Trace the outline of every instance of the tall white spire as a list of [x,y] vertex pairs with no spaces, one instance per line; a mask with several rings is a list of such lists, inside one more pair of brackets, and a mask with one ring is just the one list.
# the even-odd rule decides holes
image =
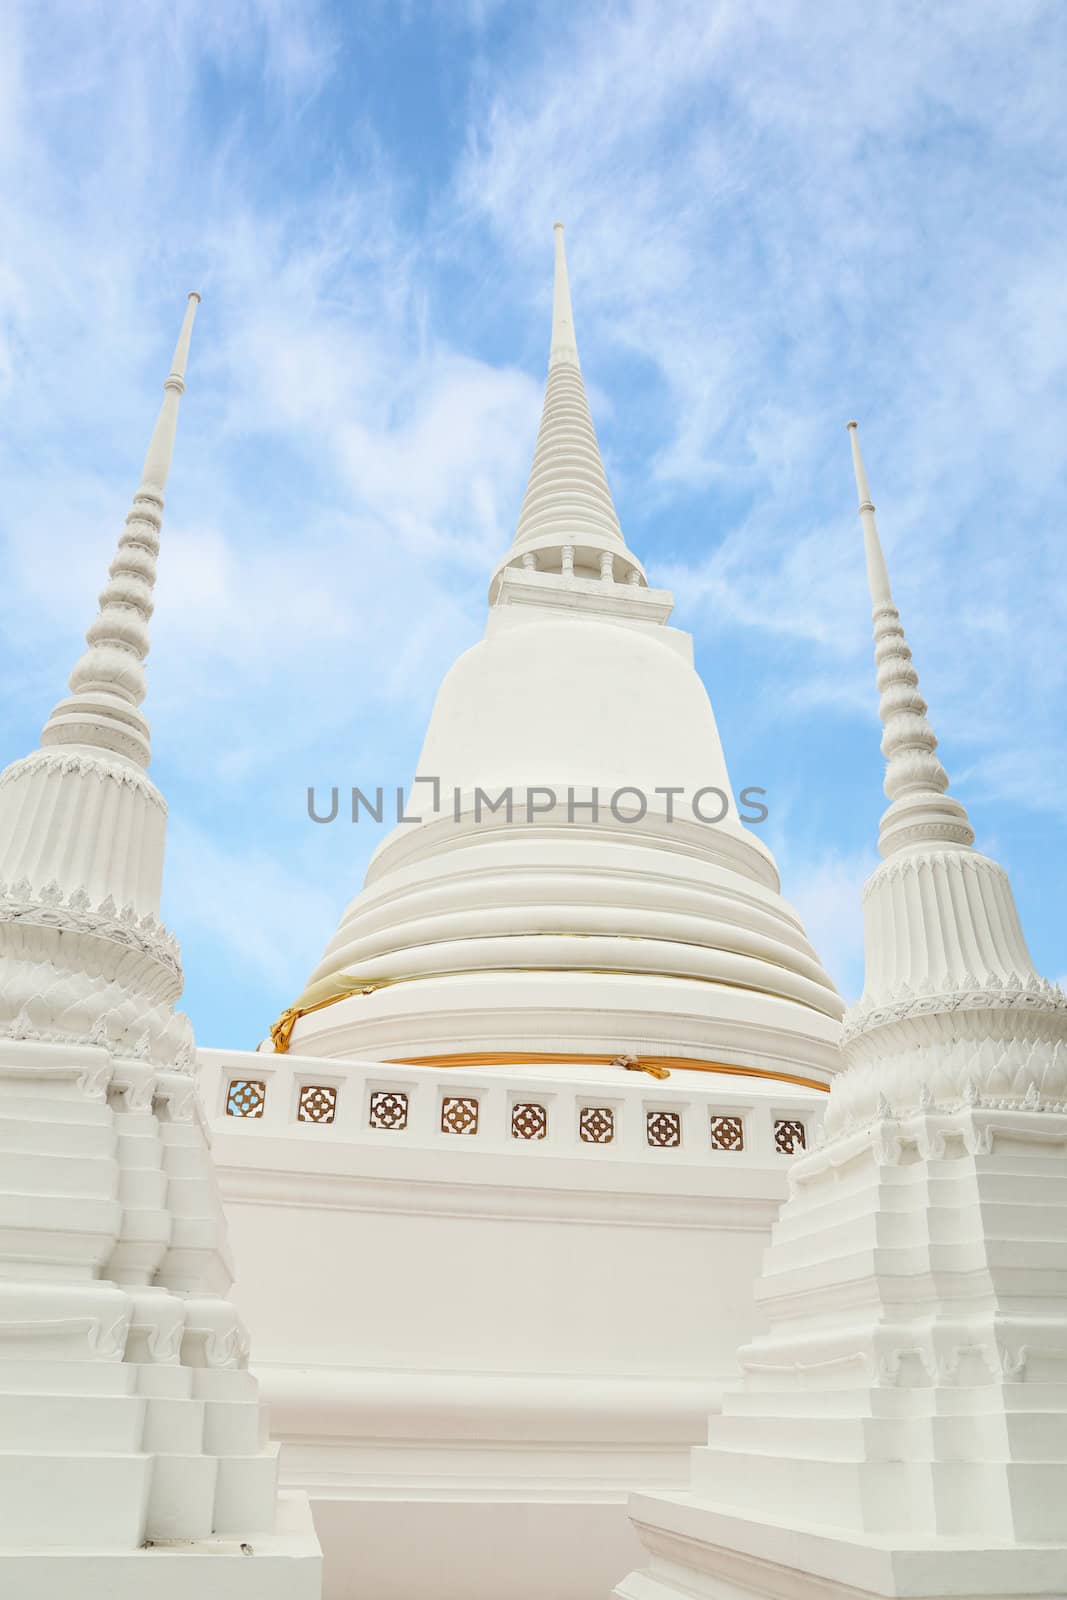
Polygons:
[[924,847],[936,842],[948,847],[970,847],[975,836],[963,805],[946,794],[950,778],[935,753],[938,741],[926,717],[927,705],[919,691],[919,681],[893,599],[858,438],[858,427],[855,421],[848,423],[864,540],[872,613],[880,716],[885,730],[881,748],[888,764],[883,785],[891,803],[881,819],[879,850],[884,857],[902,849]]
[[564,239],[564,224],[558,221],[553,225],[555,245],[555,261],[552,334],[550,351],[549,370],[558,365],[580,366],[574,329],[574,324],[566,262]]
[[65,744],[101,748],[147,768],[150,756],[149,728],[139,708],[145,696],[144,660],[150,648],[147,625],[153,610],[152,602],[164,502],[163,493],[169,473],[194,317],[201,296],[193,291],[188,302],[170,370],[164,382],[164,396],[145,459],[141,480],[109,571],[109,579],[100,595],[98,613],[86,635],[88,648],[76,664],[68,682],[73,695],[56,706],[42,731],[41,746]]
[[[554,224],[555,264],[552,330],[547,381],[542,417],[528,484],[515,535],[513,552],[534,552],[541,570],[596,568],[601,554],[627,553],[598,446],[580,368],[565,256],[563,223]],[[560,553],[568,548],[572,552],[569,560]]]

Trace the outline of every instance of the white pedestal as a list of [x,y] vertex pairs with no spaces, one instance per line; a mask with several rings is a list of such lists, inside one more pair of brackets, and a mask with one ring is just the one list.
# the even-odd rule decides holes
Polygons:
[[86,1548],[57,1551],[10,1547],[0,1551],[0,1593],[12,1600],[172,1600],[320,1600],[323,1564],[305,1496],[283,1495],[278,1498],[275,1531],[244,1540],[211,1537],[200,1541],[154,1544],[139,1550],[115,1553]]

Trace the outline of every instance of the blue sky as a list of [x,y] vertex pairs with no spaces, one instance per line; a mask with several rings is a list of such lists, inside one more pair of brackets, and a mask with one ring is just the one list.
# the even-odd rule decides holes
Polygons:
[[149,677],[155,775],[172,809],[164,912],[183,943],[189,1007],[201,1044],[254,1045],[318,959],[378,837],[371,825],[315,827],[305,817],[306,785],[406,783],[441,675],[483,628],[488,572],[512,535],[536,431],[548,338],[552,220],[564,218],[583,368],[621,521],[654,582],[672,587],[715,706],[735,786],[764,785],[784,888],[847,995],[862,983],[859,902],[884,801],[861,548],[844,422],[857,416],[895,588],[947,766],[985,847],[1009,868],[1036,962],[1052,978],[1067,972],[1064,757],[1067,320],[1064,313],[1067,10],[1056,0],[859,5],[762,0],[614,5],[215,3],[9,3],[0,10],[0,659],[0,757],[31,749],[75,659],[136,481],[188,288],[203,291],[168,501]]

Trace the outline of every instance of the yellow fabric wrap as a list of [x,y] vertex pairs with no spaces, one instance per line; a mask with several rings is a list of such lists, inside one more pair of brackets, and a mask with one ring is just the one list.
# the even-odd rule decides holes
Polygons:
[[275,1053],[284,1054],[289,1051],[292,1034],[296,1024],[303,1016],[316,1012],[356,994],[366,995],[388,984],[390,979],[360,979],[341,974],[321,980],[304,991],[296,1003],[284,1011],[270,1028],[270,1035]]

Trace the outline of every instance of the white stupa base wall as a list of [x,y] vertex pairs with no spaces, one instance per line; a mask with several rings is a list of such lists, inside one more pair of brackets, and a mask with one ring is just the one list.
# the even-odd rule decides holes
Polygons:
[[[154,1542],[135,1550],[103,1552],[86,1538],[84,1546],[50,1550],[31,1545],[0,1548],[0,1593],[11,1600],[162,1600],[318,1600],[322,1582],[322,1559],[305,1496],[285,1493],[277,1498],[274,1526],[270,1532],[242,1538],[217,1536],[193,1541]],[[85,1511],[102,1510],[107,1494],[106,1475],[99,1476],[96,1494],[85,1502]],[[50,1492],[58,1498],[65,1492],[61,1475],[52,1476]]]
[[[236,1310],[221,1294],[229,1280],[221,1213],[192,1075],[113,1055],[105,1047],[0,1038],[0,1595],[17,1600],[64,1595],[135,1596],[316,1596],[322,1565],[309,1516],[290,1506],[287,1532],[275,1526],[279,1448],[269,1442],[256,1381],[246,1369],[246,1339]],[[226,1552],[248,1559],[241,1546],[260,1551],[260,1578],[225,1579]],[[201,1559],[202,1578],[190,1578],[190,1553]],[[154,1558],[164,1545],[172,1559]]]
[[629,1509],[644,1548],[644,1564],[615,1587],[616,1600],[1060,1600],[1067,1591],[1067,1544],[1008,1544],[1000,1542],[925,1540],[897,1534],[880,1537],[832,1532],[823,1527],[759,1520],[728,1513],[688,1493],[665,1496],[634,1495]]
[[327,1560],[324,1593],[333,1600],[345,1600],[359,1579],[378,1600],[458,1600],[506,1593],[510,1600],[531,1600],[549,1593],[560,1600],[601,1598],[641,1554],[624,1509],[632,1485],[672,1489],[685,1480],[690,1445],[704,1428],[706,1411],[718,1405],[719,1386],[692,1378],[675,1380],[571,1375],[288,1367],[259,1371],[275,1434],[282,1441],[285,1482],[308,1493]]
[[[776,1144],[776,1124],[804,1125],[810,1142],[827,1097],[785,1082],[674,1070],[663,1080],[619,1067],[557,1066],[436,1070],[301,1056],[201,1051],[199,1080],[240,1277],[234,1293],[253,1340],[255,1368],[281,1450],[281,1482],[309,1494],[325,1558],[325,1595],[333,1600],[364,1594],[381,1600],[600,1600],[641,1557],[625,1507],[634,1486],[669,1493],[685,1487],[690,1453],[736,1373],[735,1351],[752,1329],[752,1283],[787,1181],[789,1158]],[[712,1118],[727,1118],[741,1148],[714,1147]],[[588,1132],[612,1131],[606,1143],[582,1139],[582,1115],[599,1112]],[[527,1129],[543,1113],[544,1137],[516,1137],[515,1118]]]
[[886,1101],[875,1124],[848,1132],[797,1161],[755,1294],[771,1326],[739,1355],[746,1379],[710,1420],[707,1445],[694,1449],[687,1493],[644,1497],[632,1507],[636,1528],[652,1560],[615,1589],[621,1600],[740,1600],[740,1596],[907,1596],[914,1600],[1016,1600],[1067,1595],[1067,1252],[1067,1116],[1060,1101],[1044,1102],[1036,1086],[1016,1104],[972,1081],[965,1102],[894,1113]]
[[[439,1501],[400,1499],[393,1501],[317,1501],[315,1508],[316,1529],[328,1556],[323,1600],[348,1600],[363,1593],[378,1600],[456,1600],[490,1596],[520,1600],[607,1600],[620,1571],[640,1558],[640,1545],[627,1523],[625,1508],[614,1502],[491,1500]],[[351,1574],[368,1574],[364,1589],[349,1586]],[[368,1570],[368,1551],[376,1552],[373,1570]]]

